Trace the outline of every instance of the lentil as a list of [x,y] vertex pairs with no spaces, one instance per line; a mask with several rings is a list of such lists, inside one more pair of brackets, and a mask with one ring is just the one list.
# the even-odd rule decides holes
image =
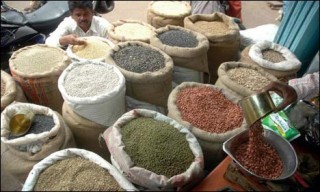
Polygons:
[[80,65],[72,69],[65,78],[64,87],[68,95],[76,97],[90,97],[99,95],[107,93],[111,91],[120,84],[118,75],[111,69],[101,65],[86,64],[84,65]]
[[266,50],[262,50],[262,53],[263,59],[267,60],[271,62],[276,63],[283,61],[285,61],[286,60],[281,53],[272,49],[264,49]]
[[118,51],[114,53],[113,58],[115,61],[117,65],[126,70],[131,71],[136,73],[153,72],[157,71],[165,66],[165,59],[163,55],[158,51],[154,50],[154,49],[142,46],[130,45],[132,46],[127,46],[122,48]]
[[223,34],[226,33],[228,29],[228,25],[220,21],[198,21],[193,24],[199,29],[197,30],[199,30],[203,33],[219,34]]
[[96,164],[84,158],[80,157],[73,157],[58,161],[57,162],[44,170],[39,176],[34,188],[35,191],[124,191],[117,182],[109,172],[103,168]]
[[173,29],[175,30],[169,30],[162,33],[158,35],[158,37],[162,43],[167,45],[181,47],[196,47],[198,44],[198,40],[197,40],[195,35],[192,34],[185,31],[179,30]]
[[129,39],[143,39],[147,37],[150,37],[152,33],[152,30],[148,27],[144,25],[137,23],[125,23],[121,25],[115,27],[115,33],[120,36],[122,36]]
[[239,105],[233,103],[229,100],[219,91],[217,91],[209,87],[188,87],[180,91],[177,95],[177,99],[176,104],[181,114],[182,119],[190,123],[194,126],[199,128],[205,131],[215,133],[223,133],[225,132],[241,126],[243,120],[242,111]]
[[122,140],[125,146],[124,150],[126,151],[136,166],[142,167],[159,175],[163,175],[169,178],[175,175],[185,172],[193,162],[194,156],[186,139],[185,134],[181,133],[175,128],[167,123],[144,117],[140,117],[131,121],[121,128]]
[[2,77],[1,80],[1,97],[5,95],[6,93],[6,82],[2,80]]
[[91,39],[86,39],[86,44],[82,45],[76,45],[72,46],[72,50],[75,54],[81,58],[89,59],[93,59],[100,58],[104,57],[111,48],[107,43],[103,41],[98,39],[90,38]]
[[235,156],[238,161],[246,168],[257,175],[261,176],[268,179],[277,178],[282,172],[283,168],[283,164],[277,152],[274,148],[264,141],[263,134],[263,128],[260,121],[258,121],[249,127],[249,140],[246,142],[239,145],[235,152]]

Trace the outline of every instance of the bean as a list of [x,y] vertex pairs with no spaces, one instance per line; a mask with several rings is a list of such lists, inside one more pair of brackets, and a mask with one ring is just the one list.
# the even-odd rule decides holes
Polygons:
[[279,52],[272,49],[264,49],[266,50],[262,50],[263,59],[270,61],[273,63],[277,63],[283,61],[285,61],[286,60],[284,56]]
[[228,25],[227,25],[221,21],[198,21],[193,24],[203,33],[219,34],[223,34],[227,32],[228,28]]
[[196,47],[198,44],[198,40],[197,40],[195,35],[192,34],[185,31],[175,29],[173,30],[169,30],[162,33],[158,35],[158,37],[162,43],[167,45],[181,47]]

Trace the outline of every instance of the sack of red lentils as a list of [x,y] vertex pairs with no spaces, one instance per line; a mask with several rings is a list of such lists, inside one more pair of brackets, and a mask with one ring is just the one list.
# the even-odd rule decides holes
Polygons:
[[129,96],[137,100],[149,103],[157,106],[166,107],[167,105],[167,99],[172,89],[173,62],[171,57],[159,49],[149,44],[137,41],[128,41],[126,42],[118,43],[113,50],[112,49],[106,57],[106,62],[115,65],[119,69],[126,79],[126,96]]
[[183,27],[184,25],[184,18],[190,15],[191,15],[191,6],[188,2],[178,1],[153,1],[149,3],[147,11],[147,23],[151,25],[156,28],[164,27],[167,25],[174,25]]
[[9,65],[12,76],[21,86],[29,102],[32,103],[45,106],[50,108],[60,113],[62,109],[63,99],[58,89],[58,79],[63,70],[69,65],[71,61],[65,51],[60,48],[56,47],[52,47],[47,45],[41,44],[29,46],[20,49],[14,52],[9,60]]
[[[63,149],[76,146],[72,133],[65,123],[60,114],[50,109],[50,108],[34,104],[17,102],[8,106],[1,114],[1,145],[4,145],[5,151],[2,151],[1,158],[1,169],[13,176],[17,180],[23,184],[29,172],[35,164],[54,152]],[[35,115],[30,128],[26,134],[21,136],[13,135],[10,129],[10,120],[17,112],[27,109]]]
[[208,38],[209,42],[209,49],[207,53],[208,60],[208,64],[210,75],[210,83],[213,84],[215,83],[218,77],[217,70],[221,63],[229,61],[237,61],[239,57],[240,45],[240,36],[239,29],[238,25],[234,22],[232,18],[220,12],[216,12],[212,14],[197,14],[189,16],[184,19],[184,27],[191,30],[198,32],[204,35]]
[[203,172],[203,157],[201,148],[197,140],[194,136],[188,129],[172,119],[166,116],[154,111],[143,109],[136,109],[128,112],[118,119],[113,126],[107,129],[104,133],[104,137],[110,152],[113,163],[131,182],[149,190],[168,190],[179,189],[188,184],[198,181]]
[[18,83],[7,73],[5,71],[1,70],[1,111],[3,111],[5,107],[6,107],[14,101],[21,102],[27,102],[25,95]]
[[35,165],[30,172],[25,183],[24,183],[22,191],[137,191],[136,187],[131,183],[114,167],[108,162],[95,153],[83,149],[70,148],[62,150],[53,153]]
[[204,153],[205,163],[206,170],[210,170],[215,167],[213,166],[223,160],[224,156],[225,156],[222,150],[222,145],[224,141],[246,129],[247,124],[243,116],[242,111],[238,103],[240,98],[232,94],[226,89],[215,86],[214,85],[190,82],[185,82],[174,88],[168,99],[168,116],[177,121],[184,126],[189,128],[198,140]]

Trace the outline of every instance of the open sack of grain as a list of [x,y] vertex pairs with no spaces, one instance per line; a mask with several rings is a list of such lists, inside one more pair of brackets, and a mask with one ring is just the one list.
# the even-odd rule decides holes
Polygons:
[[190,129],[198,140],[204,153],[205,167],[208,170],[212,170],[225,156],[222,150],[222,146],[224,141],[246,129],[247,124],[243,116],[242,111],[238,103],[240,98],[232,94],[229,90],[212,85],[192,82],[185,82],[174,88],[174,89],[170,94],[168,101],[168,116],[177,121],[177,122]]
[[[13,178],[24,184],[29,172],[34,165],[52,153],[62,149],[76,146],[72,133],[64,121],[60,114],[50,109],[50,108],[34,104],[17,102],[8,106],[1,114],[1,145],[3,145],[4,149],[1,153],[1,170],[13,176]],[[13,136],[10,127],[10,121],[13,116],[22,109],[26,109],[35,114],[33,122],[29,130],[25,135],[19,136]]]
[[169,190],[178,189],[186,185],[197,181],[202,176],[203,166],[203,155],[198,141],[188,129],[172,119],[157,112],[143,109],[136,109],[126,113],[116,121],[114,125],[106,130],[104,134],[104,138],[110,151],[112,163],[132,182],[148,190]]
[[118,170],[105,160],[98,155],[92,152],[86,150],[73,148],[70,148],[62,150],[53,153],[35,165],[30,172],[26,181],[23,186],[22,191],[47,191],[45,190],[54,191],[137,191],[134,185],[127,180]]
[[191,15],[191,6],[188,2],[180,1],[153,1],[149,3],[147,11],[147,23],[151,25],[156,28],[164,27],[167,25],[174,25],[183,27],[184,25],[184,18],[187,16]]

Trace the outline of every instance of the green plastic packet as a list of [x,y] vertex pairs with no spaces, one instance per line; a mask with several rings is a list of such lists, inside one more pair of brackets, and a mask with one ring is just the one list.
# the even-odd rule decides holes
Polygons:
[[[284,138],[289,141],[291,141],[299,137],[300,136],[300,132],[291,124],[289,119],[285,112],[286,109],[280,111],[276,113],[272,113],[265,117],[261,119],[261,122],[264,128],[273,131]],[[275,106],[277,106],[282,102],[283,98],[282,98],[277,94],[273,92],[270,94]]]

